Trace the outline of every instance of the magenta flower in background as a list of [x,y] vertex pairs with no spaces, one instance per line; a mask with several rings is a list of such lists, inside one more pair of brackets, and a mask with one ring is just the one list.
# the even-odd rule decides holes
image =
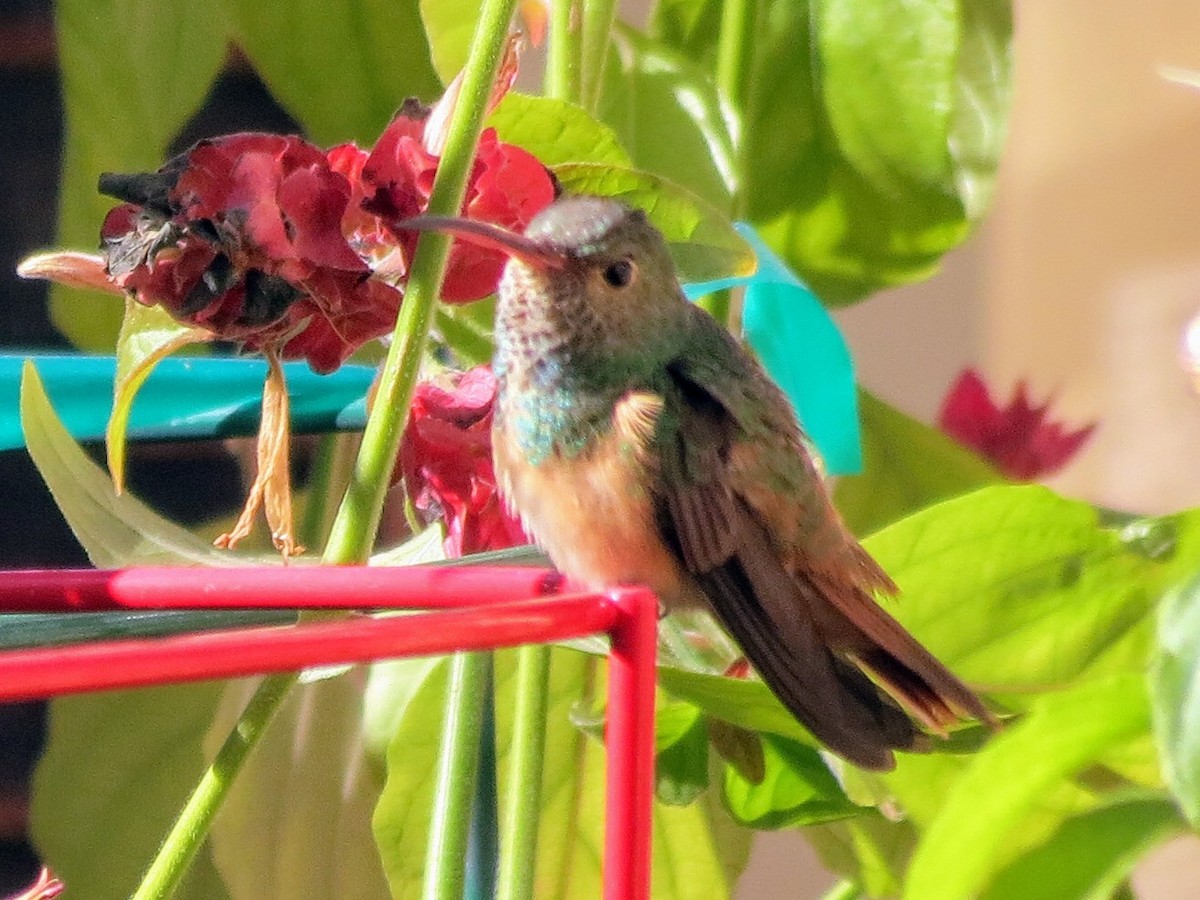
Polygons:
[[1006,477],[1019,481],[1032,481],[1057,472],[1075,456],[1093,433],[1097,423],[1091,423],[1074,430],[1068,430],[1060,423],[1048,419],[1050,400],[1038,406],[1030,402],[1025,381],[1019,382],[1010,401],[1003,408],[995,402],[978,373],[969,368],[962,372],[944,398],[937,422],[942,431],[987,459]]

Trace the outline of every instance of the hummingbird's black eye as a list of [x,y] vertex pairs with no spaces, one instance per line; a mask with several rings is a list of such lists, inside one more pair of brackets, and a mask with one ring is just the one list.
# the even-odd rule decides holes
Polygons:
[[624,288],[632,281],[634,272],[633,263],[626,258],[609,264],[603,271],[603,278],[609,285],[615,288]]

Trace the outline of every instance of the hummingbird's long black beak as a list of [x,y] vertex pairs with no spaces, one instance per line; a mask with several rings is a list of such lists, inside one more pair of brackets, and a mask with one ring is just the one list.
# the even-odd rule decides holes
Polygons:
[[566,256],[556,249],[538,243],[525,236],[491,223],[478,220],[449,216],[421,215],[397,222],[393,227],[401,230],[432,231],[448,233],[481,246],[499,250],[539,269],[561,269],[566,263]]

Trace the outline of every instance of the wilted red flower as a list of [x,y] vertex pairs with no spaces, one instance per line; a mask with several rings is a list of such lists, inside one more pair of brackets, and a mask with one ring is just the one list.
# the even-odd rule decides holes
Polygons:
[[1011,401],[1003,409],[994,402],[980,376],[972,369],[963,371],[946,395],[939,416],[939,426],[944,432],[992,462],[1001,473],[1014,480],[1030,481],[1056,472],[1074,457],[1097,426],[1093,423],[1073,431],[1067,431],[1061,423],[1047,421],[1050,400],[1040,406],[1031,404],[1024,381],[1019,382]]
[[[362,169],[362,184],[366,197],[364,208],[374,213],[389,227],[426,210],[438,163],[426,127],[429,110],[411,101],[403,108],[381,136]],[[534,216],[554,199],[555,185],[548,171],[535,157],[520,148],[499,141],[493,128],[482,133],[461,212],[466,217],[495,223],[520,232]],[[494,291],[507,257],[502,252],[455,240],[450,253],[441,295],[447,302],[469,302],[486,296]],[[407,274],[407,264],[415,251],[417,236],[412,230],[396,230],[393,237],[401,246],[404,260],[401,275]]]
[[353,192],[349,177],[333,169],[325,153],[296,136],[244,133],[202,141],[152,174],[101,176],[100,190],[128,202],[109,211],[101,231],[112,281],[147,305],[162,304],[177,320],[209,330],[218,338],[242,342],[252,349],[281,344],[284,358],[305,358],[316,372],[331,372],[364,342],[387,333],[394,323],[402,294],[373,276],[370,268],[343,236],[342,223]]
[[465,372],[449,372],[436,380],[420,383],[415,390],[409,423],[401,445],[399,461],[408,497],[429,522],[444,518],[446,526],[445,550],[451,559],[470,553],[506,548],[530,542],[517,520],[506,508],[497,488],[491,453],[491,431],[497,384],[490,367],[480,366]]

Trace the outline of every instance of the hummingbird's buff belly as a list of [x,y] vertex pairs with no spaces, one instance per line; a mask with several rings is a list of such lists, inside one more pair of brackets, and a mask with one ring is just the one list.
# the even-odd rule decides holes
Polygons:
[[496,427],[493,444],[497,476],[503,493],[522,519],[524,525],[562,573],[598,588],[620,584],[641,583],[653,589],[664,604],[672,605],[691,593],[689,580],[662,541],[655,518],[654,501],[646,486],[655,474],[647,471],[642,457],[618,428],[593,440],[585,450],[569,457],[553,454],[533,466],[503,427]]

